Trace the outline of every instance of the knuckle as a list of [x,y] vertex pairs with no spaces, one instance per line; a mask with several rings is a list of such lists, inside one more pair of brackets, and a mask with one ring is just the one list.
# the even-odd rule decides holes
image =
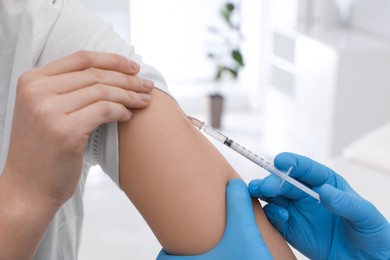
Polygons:
[[24,86],[28,84],[29,83],[32,76],[32,72],[30,71],[24,73],[19,77],[18,82],[18,86]]
[[90,66],[92,64],[93,56],[92,58],[92,53],[89,51],[84,50],[80,50],[74,53],[75,60],[85,66]]
[[30,75],[25,74],[27,75],[22,75],[19,79],[17,89],[17,97],[25,102],[29,101],[36,101],[41,99],[40,96],[41,89],[40,82],[38,81],[31,81],[30,79]]
[[102,70],[94,68],[87,68],[86,71],[89,77],[95,82],[100,82],[98,83],[104,82],[105,76],[104,77],[104,72]]
[[94,91],[94,93],[98,99],[106,98],[110,96],[110,91],[105,85],[101,84],[96,84]]
[[30,108],[30,116],[34,123],[35,127],[39,127],[43,132],[47,133],[48,137],[53,140],[57,141],[58,140],[63,140],[66,132],[63,128],[64,126],[60,117],[59,117],[53,112],[53,108],[51,102],[43,101]]
[[19,76],[17,84],[18,89],[24,89],[33,87],[36,85],[40,85],[40,79],[42,79],[38,71],[35,70],[37,69],[33,69],[31,70],[26,72]]
[[107,102],[101,102],[100,105],[100,117],[102,122],[105,123],[109,123],[113,121],[118,120],[124,116],[124,115],[128,114],[127,110],[124,106]]
[[113,111],[113,109],[111,105],[107,102],[100,102],[99,105],[100,114],[101,118],[105,121],[106,119],[110,117]]
[[51,120],[50,113],[52,110],[52,108],[49,102],[42,101],[33,108],[32,112],[33,116],[37,118],[41,118]]
[[51,115],[53,116],[47,118],[47,124],[49,129],[48,129],[52,136],[53,136],[53,140],[54,140],[59,144],[66,144],[67,142],[71,142],[71,140],[75,139],[75,135],[74,122],[66,116],[59,116]]
[[58,120],[56,124],[51,124],[51,128],[50,130],[55,139],[58,144],[62,146],[68,142],[71,138],[70,132],[71,133],[73,133],[72,129],[68,129],[70,128],[63,122],[59,121]]
[[127,85],[129,89],[137,90],[141,90],[142,88],[142,79],[139,78],[134,76],[126,76],[127,80]]
[[114,69],[118,69],[122,67],[123,64],[125,64],[126,60],[124,57],[117,54],[111,54],[112,56],[112,65]]
[[130,104],[135,105],[137,102],[138,104],[138,97],[136,93],[129,91],[127,93],[127,99]]

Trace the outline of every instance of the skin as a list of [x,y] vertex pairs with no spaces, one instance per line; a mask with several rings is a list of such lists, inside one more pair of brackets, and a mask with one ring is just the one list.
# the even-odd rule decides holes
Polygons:
[[[186,255],[201,254],[213,248],[220,240],[223,234],[226,221],[225,192],[228,181],[239,176],[224,158],[202,134],[202,133],[189,122],[176,102],[164,93],[158,90],[152,90],[152,97],[153,101],[146,109],[134,110],[133,120],[119,124],[120,152],[120,186],[140,212],[166,251],[172,254]],[[258,200],[253,200],[253,206],[258,226],[266,243],[275,259],[295,259],[290,249],[278,232],[268,222]]]
[[5,168],[0,178],[0,259],[31,259],[44,233],[60,206],[74,194],[80,177],[84,147],[91,132],[102,124],[117,121],[128,121],[132,115],[129,109],[146,107],[150,101],[149,93],[153,86],[152,82],[142,80],[134,75],[139,71],[139,66],[124,57],[113,54],[81,51],[42,67],[34,69],[21,76],[18,83],[11,137],[8,157]]

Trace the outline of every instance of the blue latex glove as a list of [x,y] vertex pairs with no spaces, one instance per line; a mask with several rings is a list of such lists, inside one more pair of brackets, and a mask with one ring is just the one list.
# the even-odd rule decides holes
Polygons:
[[211,260],[222,259],[226,260],[233,259],[231,260],[244,259],[248,260],[255,259],[273,259],[263,240],[262,236],[258,230],[253,211],[251,199],[245,183],[241,180],[237,179],[233,179],[229,183],[226,190],[227,212],[227,220],[225,232],[223,238],[215,248],[205,254],[194,256],[185,256],[167,255],[169,254],[162,249],[157,258],[159,260],[181,260],[192,259]]
[[283,171],[292,166],[291,176],[302,181],[319,193],[321,200],[320,205],[316,200],[286,182],[280,187],[280,180],[277,176],[271,175],[262,180],[254,180],[249,185],[249,190],[252,196],[260,198],[268,202],[264,209],[268,219],[291,245],[311,259],[390,259],[390,225],[383,215],[369,202],[365,200],[356,192],[351,187],[342,177],[330,169],[308,158],[294,154],[282,153],[275,158],[275,166]]

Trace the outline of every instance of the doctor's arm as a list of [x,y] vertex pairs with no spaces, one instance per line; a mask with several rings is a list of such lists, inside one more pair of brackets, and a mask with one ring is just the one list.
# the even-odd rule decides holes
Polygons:
[[[156,88],[152,93],[152,102],[147,108],[135,111],[131,121],[119,124],[120,178],[120,186],[140,212],[166,251],[170,253],[183,255],[200,254],[210,250],[218,244],[223,235],[226,222],[226,185],[232,178],[240,178],[224,158],[204,136],[186,119],[184,114],[176,102],[167,95]],[[258,201],[254,200],[253,205],[256,221],[267,246],[276,259],[290,259],[294,258],[290,249],[278,232],[273,228],[267,220]]]

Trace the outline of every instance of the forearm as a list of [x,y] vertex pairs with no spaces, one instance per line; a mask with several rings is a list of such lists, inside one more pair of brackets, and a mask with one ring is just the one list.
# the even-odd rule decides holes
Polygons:
[[[225,226],[225,193],[226,185],[230,179],[239,177],[223,157],[205,137],[185,119],[183,112],[178,108],[177,104],[166,95],[158,91],[154,91],[152,103],[148,108],[135,112],[129,123],[122,124],[119,128],[120,142],[120,183],[122,188],[141,213],[164,248],[169,252],[179,254],[198,254],[210,250],[219,242],[223,234]],[[276,258],[285,259],[292,256],[291,252],[285,242],[267,221],[257,200],[254,204],[256,217],[265,241]]]
[[55,204],[47,199],[42,198],[36,193],[31,193],[27,186],[14,179],[8,173],[4,173],[0,178],[0,259],[19,259],[23,260],[32,258],[47,228],[51,222],[60,204]]

